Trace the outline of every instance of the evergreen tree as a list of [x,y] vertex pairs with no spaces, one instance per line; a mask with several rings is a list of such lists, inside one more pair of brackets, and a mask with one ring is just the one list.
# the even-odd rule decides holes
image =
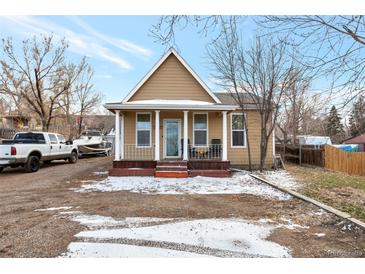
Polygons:
[[350,116],[349,121],[350,131],[350,135],[353,137],[357,136],[361,134],[365,133],[365,100],[363,96],[360,96],[356,102],[353,105]]
[[344,137],[344,128],[342,123],[341,122],[341,118],[337,111],[336,107],[332,106],[328,117],[327,119],[326,130],[326,134],[331,137],[332,142],[337,143],[339,143]]

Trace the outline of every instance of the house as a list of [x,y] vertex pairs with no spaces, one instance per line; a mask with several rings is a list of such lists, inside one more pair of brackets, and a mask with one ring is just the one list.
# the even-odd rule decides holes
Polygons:
[[12,112],[10,113],[1,115],[1,127],[15,129],[21,129],[29,127],[29,125],[31,118],[25,115],[16,112]]
[[[230,176],[230,167],[237,167],[244,168],[248,166],[247,140],[246,130],[243,125],[243,116],[231,95],[227,93],[213,93],[186,62],[174,49],[169,49],[147,74],[121,102],[104,104],[106,108],[115,114],[115,158],[110,174],[115,176],[138,175],[169,177],[183,177],[200,175],[209,176]],[[243,98],[247,99],[246,113],[253,165],[258,167],[260,159],[260,117],[255,104],[250,101],[246,94],[242,94]],[[273,142],[269,142],[266,165],[271,168],[273,159]]]
[[360,152],[364,152],[365,150],[365,133],[358,136],[347,139],[342,142],[344,144],[355,144],[359,145],[358,147]]

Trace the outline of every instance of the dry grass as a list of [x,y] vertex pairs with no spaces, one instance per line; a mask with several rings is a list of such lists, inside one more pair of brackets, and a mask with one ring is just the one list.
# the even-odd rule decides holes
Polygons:
[[354,176],[339,172],[330,171],[317,167],[310,167],[294,165],[287,165],[287,169],[290,174],[301,182],[303,183],[303,188],[299,191],[308,196],[323,202],[342,211],[346,212],[359,219],[365,222],[365,177],[359,176]]

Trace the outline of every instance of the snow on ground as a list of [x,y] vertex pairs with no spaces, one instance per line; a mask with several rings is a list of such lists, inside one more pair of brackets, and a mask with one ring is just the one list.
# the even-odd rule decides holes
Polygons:
[[77,242],[73,242],[68,247],[68,252],[61,255],[61,257],[84,258],[91,258],[89,257],[98,258],[150,258],[173,257],[177,258],[180,257],[184,258],[203,257],[211,257],[208,255],[206,255],[189,252],[179,251],[170,249],[150,247],[127,245],[123,244],[103,243]]
[[262,173],[258,173],[258,175],[260,175],[264,177],[270,182],[281,187],[287,188],[292,190],[296,190],[300,188],[301,187],[301,183],[300,183],[290,175],[287,171],[283,170],[278,170],[280,171],[266,171]]
[[63,207],[54,207],[42,209],[37,209],[33,211],[39,212],[46,211],[52,211],[63,210],[67,210],[72,208],[72,206],[65,206]]
[[101,171],[97,172],[93,172],[94,175],[106,175],[110,172],[106,171]]
[[75,235],[80,241],[71,243],[66,253],[61,256],[67,257],[180,257],[203,256],[207,255],[225,257],[290,257],[290,252],[287,248],[267,239],[274,229],[281,227],[283,225],[269,222],[252,222],[242,219],[166,219],[162,218],[134,217],[119,219],[95,215],[76,215],[70,217],[75,221],[88,226],[88,230],[83,231]]
[[253,178],[246,173],[237,173],[229,178],[220,178],[204,177],[200,176],[187,178],[164,178],[128,176],[129,177],[109,177],[101,181],[83,181],[84,184],[76,192],[103,191],[101,192],[123,191],[127,191],[148,194],[171,194],[175,195],[180,194],[242,194],[240,193],[262,196],[269,198],[281,200],[286,200],[291,199],[291,196]]
[[156,218],[134,217],[129,217],[117,220],[111,217],[102,216],[98,215],[92,215],[81,214],[74,216],[73,215],[72,220],[78,222],[82,225],[86,226],[90,228],[101,227],[111,227],[115,226],[132,227],[137,227],[144,224],[149,223],[155,223],[173,220],[174,219],[162,218]]
[[317,233],[313,234],[316,235],[318,237],[323,237],[327,234],[323,233]]

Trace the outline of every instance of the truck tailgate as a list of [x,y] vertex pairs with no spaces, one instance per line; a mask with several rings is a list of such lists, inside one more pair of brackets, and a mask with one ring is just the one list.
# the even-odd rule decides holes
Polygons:
[[0,144],[0,159],[3,158],[7,158],[11,157],[11,145],[4,144]]

